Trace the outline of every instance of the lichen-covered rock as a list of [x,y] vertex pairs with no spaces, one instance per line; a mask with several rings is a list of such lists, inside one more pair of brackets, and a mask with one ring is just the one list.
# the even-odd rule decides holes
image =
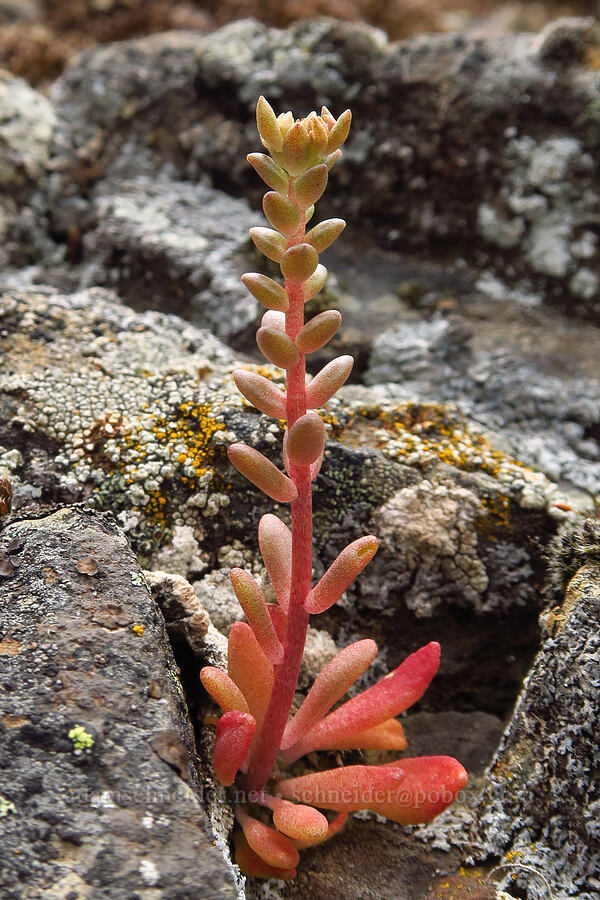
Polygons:
[[[56,501],[84,500],[92,507],[111,510],[152,569],[160,567],[190,580],[214,624],[224,632],[241,613],[226,575],[231,566],[244,565],[266,584],[266,575],[257,551],[254,522],[273,505],[230,467],[225,446],[239,438],[257,447],[281,465],[281,425],[249,408],[234,386],[230,372],[241,363],[215,337],[177,319],[154,312],[136,314],[100,289],[64,296],[47,289],[5,293],[1,301],[3,368],[0,384],[0,467],[13,483],[15,509],[43,510]],[[561,487],[514,459],[453,408],[398,400],[385,389],[350,387],[323,412],[329,435],[323,468],[315,484],[315,567],[317,578],[347,542],[367,530],[382,532],[383,544],[368,572],[320,622],[339,645],[355,634],[375,637],[388,652],[376,665],[392,667],[420,642],[445,634],[443,670],[431,695],[435,703],[461,692],[461,675],[474,664],[470,652],[480,660],[481,676],[475,688],[488,712],[502,712],[509,705],[536,643],[536,624],[544,573],[544,549],[560,521],[590,508],[587,495]],[[274,380],[282,376],[275,368],[259,367]],[[501,665],[510,656],[520,662]]]
[[588,489],[593,494],[600,492],[600,449],[596,436],[600,427],[600,386],[594,361],[600,352],[600,332],[597,327],[538,309],[518,310],[517,304],[472,300],[460,310],[452,309],[449,315],[437,314],[416,324],[405,312],[393,328],[382,331],[373,342],[365,379],[368,384],[395,383],[387,389],[391,396],[413,395],[421,399],[456,404],[461,410],[501,436],[517,458],[539,468],[557,480]]
[[3,690],[0,705],[0,840],[2,851],[0,894],[8,900],[32,896],[57,900],[82,896],[104,900],[127,900],[135,895],[167,900],[237,897],[236,883],[209,835],[195,763],[194,741],[182,690],[162,619],[124,536],[110,518],[72,507],[33,520],[14,516],[0,533],[0,550],[14,560],[14,573],[3,579],[0,618],[0,678]]
[[555,895],[593,900],[600,890],[600,832],[599,825],[600,734],[597,712],[597,701],[600,688],[600,638],[597,625],[600,609],[600,566],[591,563],[580,569],[571,581],[563,603],[549,610],[543,618],[544,642],[527,678],[510,724],[485,780],[475,830],[476,858],[495,857],[508,866],[506,872],[527,887],[528,898],[547,898],[549,888]]
[[134,180],[123,182],[103,181],[94,196],[92,213],[99,226],[84,237],[84,258],[91,260],[84,268],[83,280],[90,285],[107,283],[117,291],[123,300],[138,309],[160,309],[179,314],[223,339],[239,333],[257,317],[256,303],[239,280],[245,266],[248,229],[257,221],[244,201],[231,198],[209,187],[140,176]]

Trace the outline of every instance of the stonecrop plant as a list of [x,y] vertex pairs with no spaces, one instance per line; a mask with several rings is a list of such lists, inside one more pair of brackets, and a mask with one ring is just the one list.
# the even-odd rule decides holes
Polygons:
[[202,684],[223,711],[217,722],[213,762],[217,778],[224,786],[236,786],[235,860],[245,875],[293,879],[301,849],[323,842],[341,830],[350,812],[367,809],[403,824],[426,823],[448,806],[467,782],[467,773],[456,760],[444,756],[409,758],[373,765],[350,765],[286,777],[286,768],[313,751],[369,750],[402,751],[407,746],[402,726],[397,717],[421,697],[438,669],[440,648],[435,641],[420,649],[373,686],[336,705],[377,656],[377,645],[370,639],[358,640],[338,652],[317,677],[297,712],[291,714],[310,616],[324,612],[334,604],[375,555],[379,543],[375,535],[364,536],[346,546],[316,584],[312,586],[312,484],[321,469],[326,433],[324,422],[318,412],[346,381],[354,364],[351,355],[334,358],[306,385],[306,355],[322,348],[338,330],[342,318],[337,310],[324,311],[305,321],[305,308],[325,284],[327,272],[318,255],[334,242],[346,225],[342,219],[328,219],[305,231],[315,205],[326,188],[329,170],[338,161],[352,121],[350,109],[335,119],[326,108],[295,121],[291,111],[277,116],[265,98],[259,97],[256,113],[259,136],[269,154],[251,153],[247,159],[270,189],[263,198],[263,211],[272,228],[258,227],[249,231],[257,249],[280,266],[284,285],[263,274],[250,273],[241,277],[247,288],[266,309],[256,340],[267,361],[286,371],[286,392],[261,374],[243,369],[234,371],[234,380],[242,395],[262,413],[286,422],[282,454],[287,475],[254,448],[238,442],[228,447],[229,460],[248,479],[277,503],[291,505],[291,529],[274,514],[263,515],[258,528],[258,543],[278,603],[268,605],[255,578],[236,567],[229,576],[247,621],[233,623],[228,637],[228,672],[208,665],[200,673]]

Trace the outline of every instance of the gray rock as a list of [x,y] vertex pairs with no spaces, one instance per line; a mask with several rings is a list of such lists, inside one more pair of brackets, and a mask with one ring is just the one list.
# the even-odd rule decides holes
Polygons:
[[[124,537],[109,517],[74,509],[64,509],[36,519],[13,518],[0,534],[0,547],[20,563],[11,577],[3,579],[3,601],[0,616],[0,679],[3,687],[0,708],[0,839],[3,863],[0,872],[0,891],[6,900],[26,897],[125,900],[138,895],[174,900],[237,897],[236,883],[211,838],[202,804],[203,789],[195,765],[194,742],[176,666],[167,642],[163,620],[151,598],[139,566]],[[96,574],[84,574],[82,562],[93,559]]]
[[517,458],[544,470],[552,478],[584,488],[595,494],[600,490],[600,449],[597,438],[600,433],[600,383],[593,363],[600,349],[600,333],[594,325],[579,325],[572,320],[534,308],[520,311],[507,300],[474,302],[449,315],[439,314],[415,324],[410,317],[392,330],[381,333],[374,341],[365,380],[369,384],[396,382],[396,395],[455,403],[461,410],[501,436]]
[[[382,33],[366,26],[327,21],[300,23],[282,32],[250,21],[238,21],[209,36],[173,33],[86,51],[53,87],[51,95],[58,119],[52,162],[55,175],[41,191],[65,235],[75,225],[92,233],[102,227],[98,211],[87,207],[90,188],[107,180],[119,194],[118,182],[158,174],[173,181],[175,194],[185,191],[184,184],[200,181],[258,201],[257,179],[244,162],[245,153],[258,149],[252,115],[257,96],[264,92],[278,108],[306,112],[325,103],[336,111],[352,105],[356,119],[343,166],[333,172],[325,212],[340,211],[361,222],[389,248],[411,248],[428,259],[468,256],[468,263],[494,271],[502,280],[579,312],[598,313],[598,286],[589,275],[597,269],[597,250],[591,263],[583,263],[574,250],[583,233],[597,227],[599,197],[593,174],[598,151],[597,102],[600,74],[591,62],[600,44],[599,30],[593,19],[555,21],[543,34],[477,38],[460,34],[420,35],[398,44],[387,44]],[[352,184],[352,193],[341,202],[342,188]],[[118,235],[124,223],[114,224]]]
[[600,891],[600,846],[598,784],[600,767],[598,718],[595,711],[600,683],[600,642],[596,624],[600,608],[600,566],[591,564],[580,569],[570,583],[564,602],[550,611],[542,618],[545,639],[527,678],[511,722],[485,780],[477,823],[476,858],[491,856],[507,864],[506,875],[518,876],[518,886],[526,886],[528,898],[547,898],[549,888],[558,896],[574,896],[591,900]]
[[133,181],[119,182],[104,181],[95,194],[91,212],[98,227],[84,238],[84,256],[91,262],[83,267],[82,281],[87,285],[107,284],[115,289],[123,300],[137,309],[159,309],[178,314],[224,339],[239,333],[256,319],[256,302],[240,282],[240,276],[247,267],[248,229],[257,222],[245,203],[203,185],[193,185],[139,176]]
[[[226,574],[231,566],[244,565],[266,582],[256,543],[257,519],[274,506],[228,465],[225,446],[242,438],[280,463],[281,426],[249,409],[235,388],[230,373],[241,362],[213,336],[173,317],[154,312],[136,314],[99,289],[66,296],[49,290],[5,293],[1,302],[4,353],[0,389],[0,467],[14,484],[15,510],[43,511],[57,501],[85,500],[92,507],[112,510],[143,558],[191,581],[204,608],[223,631],[241,614]],[[444,666],[436,688],[449,704],[462,691],[461,678],[470,666],[465,646],[484,658],[482,677],[474,689],[489,712],[504,712],[536,645],[536,625],[544,566],[544,549],[560,521],[591,508],[586,495],[562,488],[514,459],[475,425],[448,406],[416,403],[379,388],[352,386],[325,412],[330,432],[322,471],[315,484],[315,573],[318,577],[344,544],[367,531],[380,532],[384,542],[369,571],[321,623],[340,647],[355,635],[374,636],[388,652],[377,665],[394,666],[419,642],[444,634]],[[497,644],[498,628],[509,621],[501,650],[486,655],[484,647]],[[502,665],[511,655],[520,659],[517,667]]]

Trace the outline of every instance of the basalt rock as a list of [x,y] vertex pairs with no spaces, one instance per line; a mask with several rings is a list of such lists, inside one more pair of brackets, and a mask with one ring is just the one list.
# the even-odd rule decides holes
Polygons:
[[0,617],[0,842],[2,850],[0,892],[5,900],[20,900],[25,897],[58,898],[90,897],[117,900],[145,895],[172,900],[238,897],[235,879],[213,842],[203,804],[204,789],[195,766],[194,738],[163,618],[151,598],[138,562],[111,517],[71,508],[30,519],[14,515],[0,533],[0,552],[13,560],[13,574],[3,577]]

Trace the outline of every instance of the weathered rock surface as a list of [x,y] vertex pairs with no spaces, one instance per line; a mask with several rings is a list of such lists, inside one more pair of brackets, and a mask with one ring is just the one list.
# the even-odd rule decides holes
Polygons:
[[[278,31],[250,21],[236,22],[213,34],[173,33],[85,52],[53,87],[51,94],[58,120],[52,158],[55,175],[43,192],[56,224],[55,236],[100,228],[99,208],[94,199],[105,179],[124,180],[163,173],[176,183],[208,180],[217,188],[258,198],[256,179],[243,160],[246,153],[256,148],[253,113],[256,97],[263,92],[280,108],[310,109],[325,103],[337,111],[351,103],[356,120],[343,165],[331,180],[344,190],[343,209],[352,223],[360,221],[390,248],[411,248],[434,259],[459,258],[570,310],[595,315],[599,299],[597,225],[599,192],[596,171],[600,142],[597,110],[599,33],[593,18],[555,22],[543,34],[477,39],[461,35],[419,36],[398,44],[388,44],[381,33],[364,26],[322,21]],[[340,211],[342,190],[330,190],[328,208]]]
[[110,518],[71,507],[34,520],[15,517],[0,531],[0,552],[13,560],[13,575],[3,578],[0,614],[0,807],[0,894],[7,900],[78,898],[121,900],[137,897],[170,900],[237,897],[236,883],[210,838],[195,761],[194,739],[163,619],[152,600],[138,564],[123,535]]
[[[235,439],[244,439],[280,463],[281,425],[249,409],[233,385],[231,371],[240,362],[211,334],[159,313],[136,314],[98,289],[67,296],[48,291],[7,292],[1,300],[4,364],[0,382],[0,464],[15,483],[15,509],[42,508],[56,501],[85,500],[95,508],[111,510],[146,560],[157,554],[149,568],[166,568],[192,581],[222,630],[241,614],[225,573],[232,565],[246,565],[265,581],[256,546],[256,522],[273,505],[229,467],[225,447]],[[536,623],[544,575],[544,549],[560,520],[570,516],[555,504],[586,510],[590,502],[584,493],[560,488],[498,448],[484,433],[450,407],[390,401],[385,391],[351,388],[324,413],[330,432],[323,469],[315,484],[315,569],[318,576],[348,540],[373,530],[384,542],[369,571],[321,621],[338,643],[357,633],[375,637],[387,650],[386,666],[397,664],[415,645],[443,635],[445,662],[430,699],[502,714],[510,705],[537,641]],[[481,669],[478,683],[465,692],[464,681],[475,660]]]
[[[558,896],[575,896],[591,900],[600,892],[600,793],[600,731],[596,713],[600,681],[600,640],[597,624],[600,611],[600,566],[591,564],[580,569],[570,583],[563,603],[548,612],[543,619],[545,640],[527,678],[515,712],[483,787],[476,825],[476,857],[499,857],[527,888],[529,898],[547,898],[549,885]],[[528,869],[512,868],[511,863]]]

